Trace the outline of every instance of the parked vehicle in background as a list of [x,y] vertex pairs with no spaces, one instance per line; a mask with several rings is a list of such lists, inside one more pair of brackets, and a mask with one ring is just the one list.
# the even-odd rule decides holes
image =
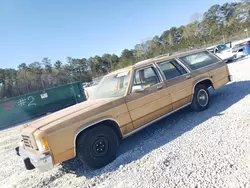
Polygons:
[[88,87],[92,85],[92,82],[85,82],[82,84],[83,88],[84,88]]
[[82,84],[83,88],[87,87],[89,85],[87,84],[89,83],[85,82],[83,83]]
[[207,48],[207,50],[215,54],[220,58],[225,61],[231,61],[235,59],[236,55],[232,52],[232,47],[231,49],[228,45],[224,44],[221,44]]
[[92,96],[94,92],[97,85],[91,85],[93,86],[85,87],[84,89],[85,95],[87,99],[91,96]]
[[94,78],[93,79],[90,83],[89,81],[89,84],[86,86],[84,88],[85,95],[87,99],[94,93],[95,89],[99,82],[100,82],[101,78],[103,78],[103,75],[102,77]]
[[245,56],[244,52],[244,48],[247,46],[250,41],[244,41],[246,42],[239,43],[234,45],[232,49],[232,51],[236,56],[236,58],[240,58]]
[[200,111],[207,109],[210,103],[210,98],[208,90],[210,87],[217,89],[232,80],[226,63],[213,54],[205,50],[197,50],[171,56],[161,56],[146,60],[126,68],[111,73],[104,77],[96,88],[94,92],[87,101],[47,116],[33,122],[23,125],[20,130],[22,140],[20,147],[16,148],[17,154],[22,156],[27,169],[37,168],[41,171],[46,171],[52,168],[56,164],[77,157],[86,164],[93,168],[99,168],[109,163],[115,159],[121,140],[129,136],[156,121],[189,105],[193,110]]

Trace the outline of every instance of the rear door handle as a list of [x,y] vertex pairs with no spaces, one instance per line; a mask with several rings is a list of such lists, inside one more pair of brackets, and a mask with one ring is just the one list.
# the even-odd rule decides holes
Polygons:
[[157,88],[158,90],[164,88],[162,87],[164,86],[161,85],[157,86]]
[[186,79],[190,79],[191,77],[191,75],[187,75],[186,78]]

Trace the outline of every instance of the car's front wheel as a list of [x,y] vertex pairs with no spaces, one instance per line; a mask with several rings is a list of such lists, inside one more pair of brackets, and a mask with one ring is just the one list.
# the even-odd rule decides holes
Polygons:
[[200,84],[195,87],[195,91],[193,97],[192,103],[191,104],[191,108],[196,111],[202,111],[208,108],[210,103],[210,96],[208,90],[206,86],[202,84]]
[[113,129],[108,126],[104,125],[100,125],[90,129],[85,132],[83,132],[77,140],[77,157],[82,161],[88,165],[90,167],[95,169],[100,168],[106,165],[111,162],[116,158],[116,154],[119,146],[119,139],[116,133]]

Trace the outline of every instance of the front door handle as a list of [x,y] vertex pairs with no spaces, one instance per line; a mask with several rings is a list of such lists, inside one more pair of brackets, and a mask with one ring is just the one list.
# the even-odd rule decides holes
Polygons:
[[158,90],[164,88],[162,87],[164,86],[161,85],[157,86],[157,88]]
[[190,79],[191,77],[191,75],[187,75],[186,78],[186,79]]

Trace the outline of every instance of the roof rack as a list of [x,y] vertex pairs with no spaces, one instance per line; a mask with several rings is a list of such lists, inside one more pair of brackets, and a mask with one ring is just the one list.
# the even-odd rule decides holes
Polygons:
[[140,61],[135,64],[140,64],[145,63],[149,61],[151,61],[158,58],[164,57],[168,57],[172,54],[168,53],[166,54],[160,55],[152,58]]
[[171,53],[167,53],[167,54],[160,55],[153,58],[154,59],[163,57],[167,57],[171,56]]

